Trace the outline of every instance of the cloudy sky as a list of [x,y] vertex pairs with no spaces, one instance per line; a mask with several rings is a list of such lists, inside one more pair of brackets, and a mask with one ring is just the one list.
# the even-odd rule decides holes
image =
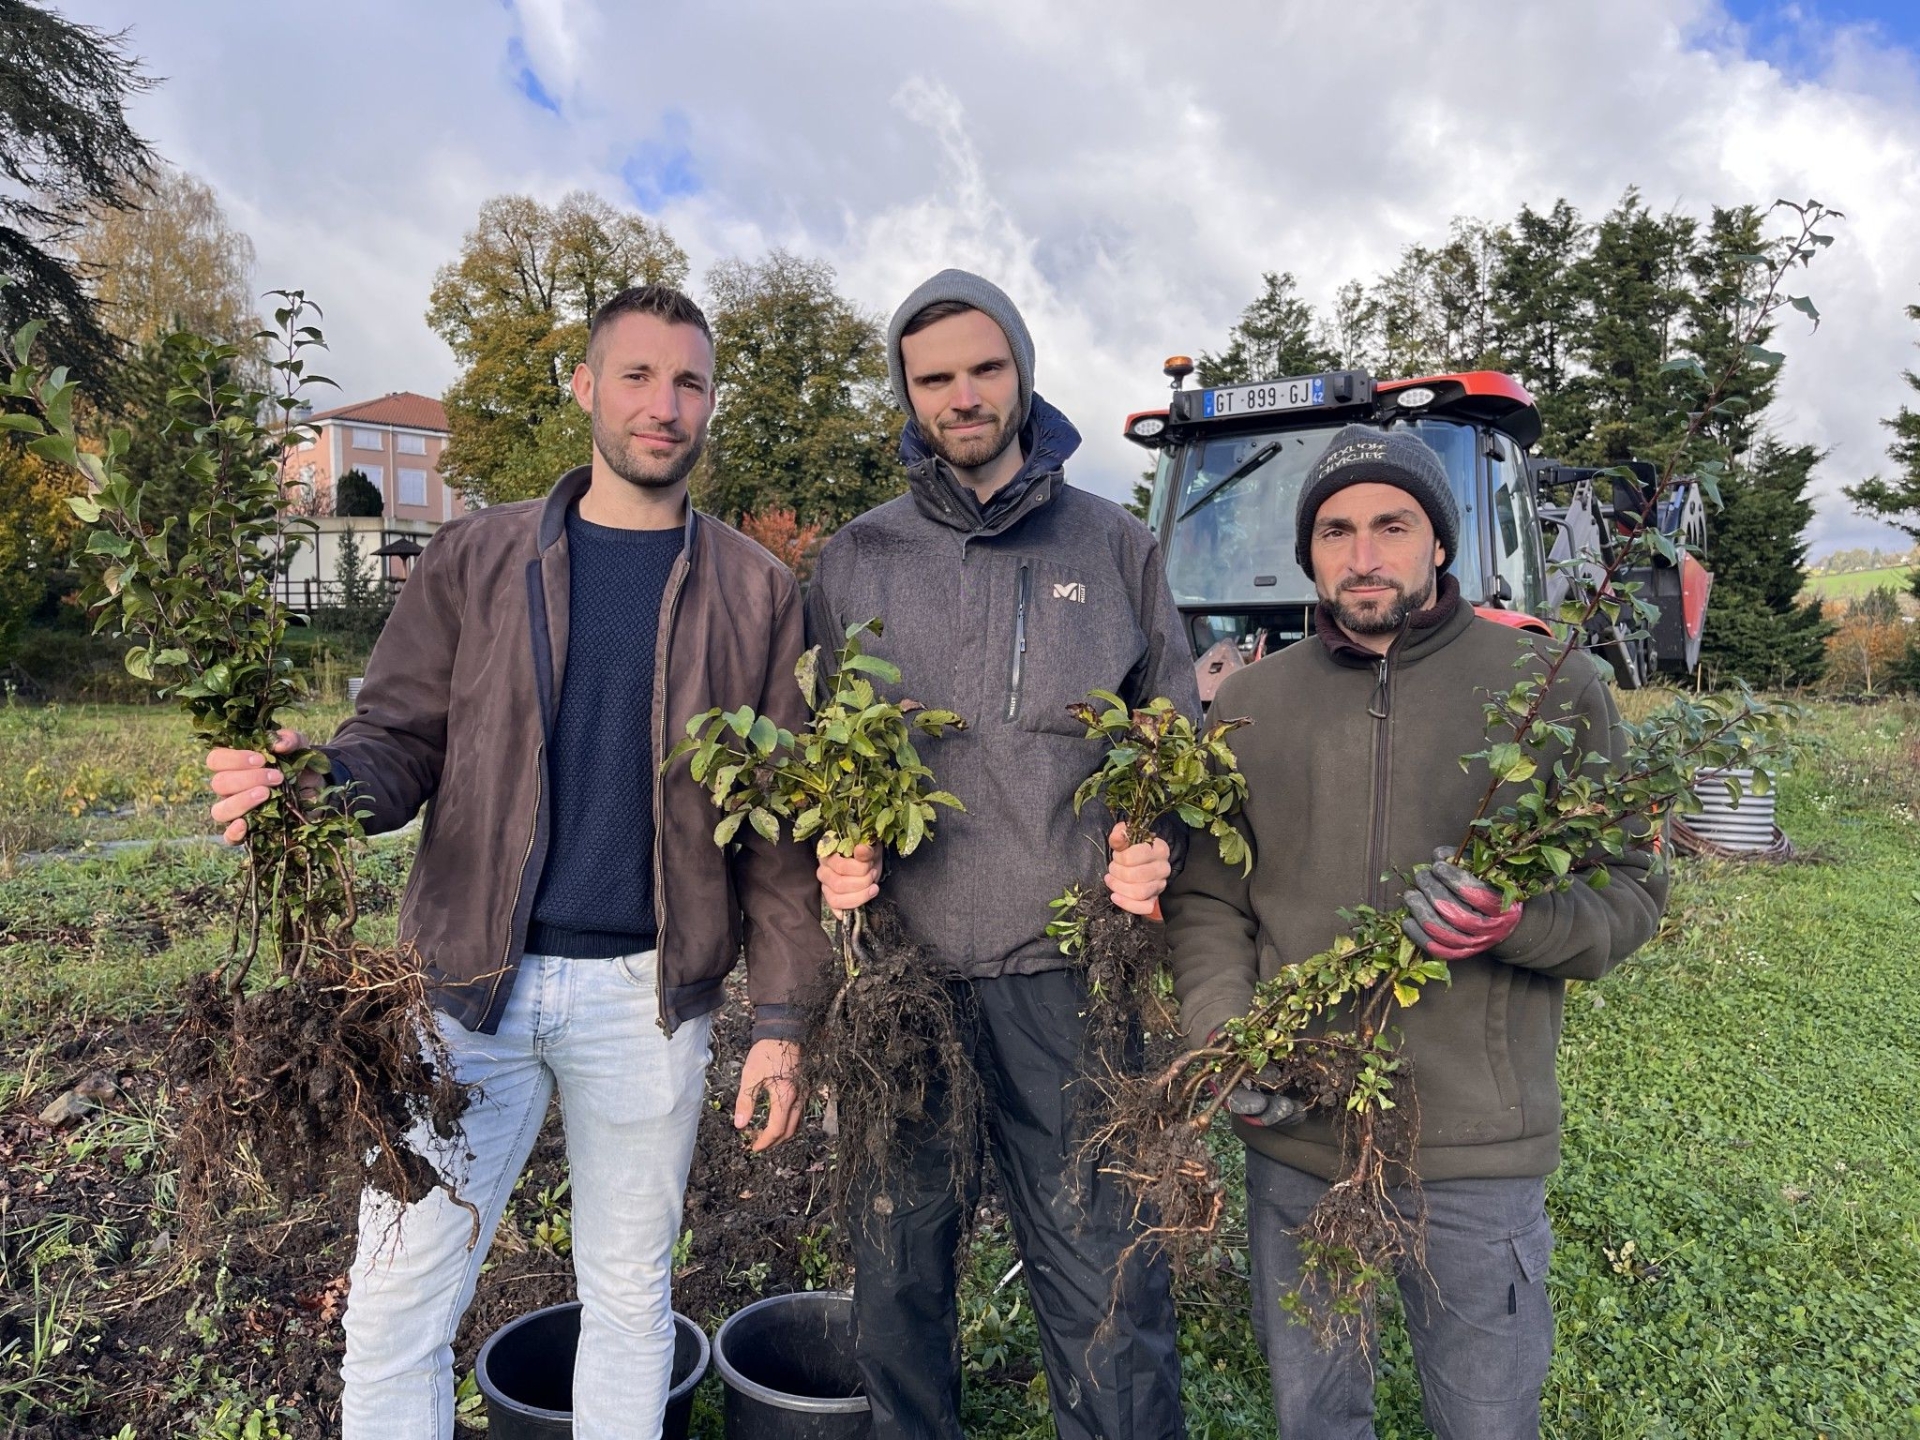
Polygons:
[[402,388],[437,394],[454,375],[453,358],[423,322],[431,280],[490,195],[592,189],[661,218],[703,271],[715,260],[781,246],[829,260],[846,294],[882,313],[934,268],[955,263],[995,276],[1025,308],[1039,348],[1038,384],[1088,435],[1073,478],[1119,497],[1141,466],[1117,432],[1125,412],[1154,403],[1164,354],[1216,347],[1266,269],[1290,269],[1316,302],[1352,276],[1372,277],[1408,242],[1438,240],[1455,213],[1499,219],[1562,195],[1596,218],[1632,183],[1658,208],[1816,197],[1849,215],[1807,283],[1825,318],[1817,334],[1790,323],[1776,342],[1791,356],[1776,421],[1782,437],[1829,447],[1812,549],[1906,542],[1852,513],[1838,488],[1885,465],[1879,420],[1913,397],[1901,380],[1920,334],[1903,309],[1920,301],[1920,7],[1907,0],[1511,0],[1370,7],[1271,0],[1184,7],[1124,0],[625,2],[608,0],[335,0],[324,6],[233,0],[58,0],[69,18],[120,31],[162,83],[137,103],[135,122],[168,159],[208,180],[258,247],[260,286],[303,286],[326,307],[332,371],[350,400]]

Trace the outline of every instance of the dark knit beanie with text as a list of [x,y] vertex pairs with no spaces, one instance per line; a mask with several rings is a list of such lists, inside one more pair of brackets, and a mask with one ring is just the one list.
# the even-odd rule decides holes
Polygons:
[[1299,498],[1296,514],[1296,560],[1311,578],[1311,535],[1319,510],[1329,497],[1353,484],[1385,483],[1408,492],[1424,510],[1447,557],[1441,569],[1448,569],[1457,550],[1459,525],[1458,509],[1442,460],[1430,446],[1411,431],[1349,424],[1338,432],[1308,473]]

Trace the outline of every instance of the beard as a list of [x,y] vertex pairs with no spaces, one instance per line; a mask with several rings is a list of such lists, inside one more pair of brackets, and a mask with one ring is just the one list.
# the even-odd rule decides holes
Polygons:
[[[1332,607],[1336,621],[1342,629],[1353,635],[1377,635],[1397,632],[1406,622],[1408,617],[1427,607],[1435,592],[1436,572],[1430,570],[1420,589],[1410,592],[1403,586],[1383,575],[1358,576],[1343,582],[1333,595],[1321,597]],[[1385,587],[1394,591],[1392,600],[1346,604],[1341,598],[1346,589]]]
[[1000,456],[1017,438],[1019,427],[1010,416],[995,416],[994,412],[981,407],[980,414],[972,416],[966,423],[974,423],[980,418],[994,417],[999,422],[989,431],[957,440],[946,435],[938,425],[932,428],[921,427],[923,437],[934,454],[956,470],[974,470],[989,464]]
[[662,427],[661,431],[684,441],[682,448],[663,454],[646,453],[637,448],[628,434],[604,424],[597,405],[592,414],[592,438],[595,449],[619,477],[641,489],[665,489],[678,484],[688,476],[701,457],[707,437],[704,427],[690,437],[678,427]]

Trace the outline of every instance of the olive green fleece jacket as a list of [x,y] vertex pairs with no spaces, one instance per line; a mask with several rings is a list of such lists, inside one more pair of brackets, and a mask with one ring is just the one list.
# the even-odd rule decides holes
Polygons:
[[[1397,907],[1407,873],[1462,837],[1488,782],[1484,761],[1462,769],[1461,756],[1486,748],[1484,702],[1526,673],[1545,674],[1537,638],[1475,616],[1448,580],[1439,603],[1404,632],[1384,661],[1347,641],[1321,611],[1319,634],[1231,676],[1218,691],[1212,714],[1252,720],[1230,738],[1250,791],[1240,822],[1255,855],[1251,873],[1223,864],[1212,845],[1196,845],[1163,899],[1175,986],[1188,1038],[1195,1043],[1249,1008],[1255,983],[1325,948],[1344,925],[1335,912],[1360,903]],[[1486,953],[1450,965],[1451,984],[1435,983],[1398,1017],[1420,1113],[1416,1171],[1424,1180],[1541,1176],[1558,1164],[1561,1105],[1555,1070],[1565,980],[1599,978],[1653,936],[1664,907],[1669,881],[1643,847],[1616,859],[1587,856],[1582,869],[1604,862],[1611,873],[1605,889],[1580,883],[1530,899],[1512,936]],[[1576,726],[1575,757],[1597,752],[1621,759],[1617,711],[1598,666],[1576,655],[1556,680],[1545,716]],[[1314,1111],[1290,1126],[1258,1128],[1234,1121],[1241,1138],[1274,1159],[1330,1180],[1341,1164],[1332,1118]],[[1520,792],[1504,786],[1496,807]]]

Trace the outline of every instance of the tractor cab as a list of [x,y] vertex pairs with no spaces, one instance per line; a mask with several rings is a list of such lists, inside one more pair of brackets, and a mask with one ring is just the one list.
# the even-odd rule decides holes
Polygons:
[[[1307,636],[1316,599],[1313,584],[1295,561],[1295,508],[1306,474],[1335,434],[1349,423],[1410,430],[1432,447],[1447,471],[1460,514],[1460,550],[1449,566],[1466,600],[1491,619],[1535,629],[1565,595],[1566,580],[1549,572],[1549,555],[1579,553],[1576,541],[1607,543],[1626,532],[1631,496],[1612,493],[1600,502],[1594,472],[1528,459],[1542,429],[1532,395],[1513,377],[1489,370],[1379,382],[1363,371],[1344,371],[1215,388],[1184,388],[1191,361],[1175,356],[1165,368],[1175,387],[1167,408],[1131,414],[1123,433],[1158,456],[1148,520],[1162,546],[1169,582],[1199,664],[1203,699],[1208,699],[1226,673]],[[1655,654],[1654,638],[1630,639],[1624,631],[1590,636],[1627,685],[1642,684],[1664,660],[1697,661],[1697,621],[1690,656],[1681,643],[1672,657]],[[1686,517],[1704,534],[1703,512],[1689,485],[1680,494],[1693,501]]]

